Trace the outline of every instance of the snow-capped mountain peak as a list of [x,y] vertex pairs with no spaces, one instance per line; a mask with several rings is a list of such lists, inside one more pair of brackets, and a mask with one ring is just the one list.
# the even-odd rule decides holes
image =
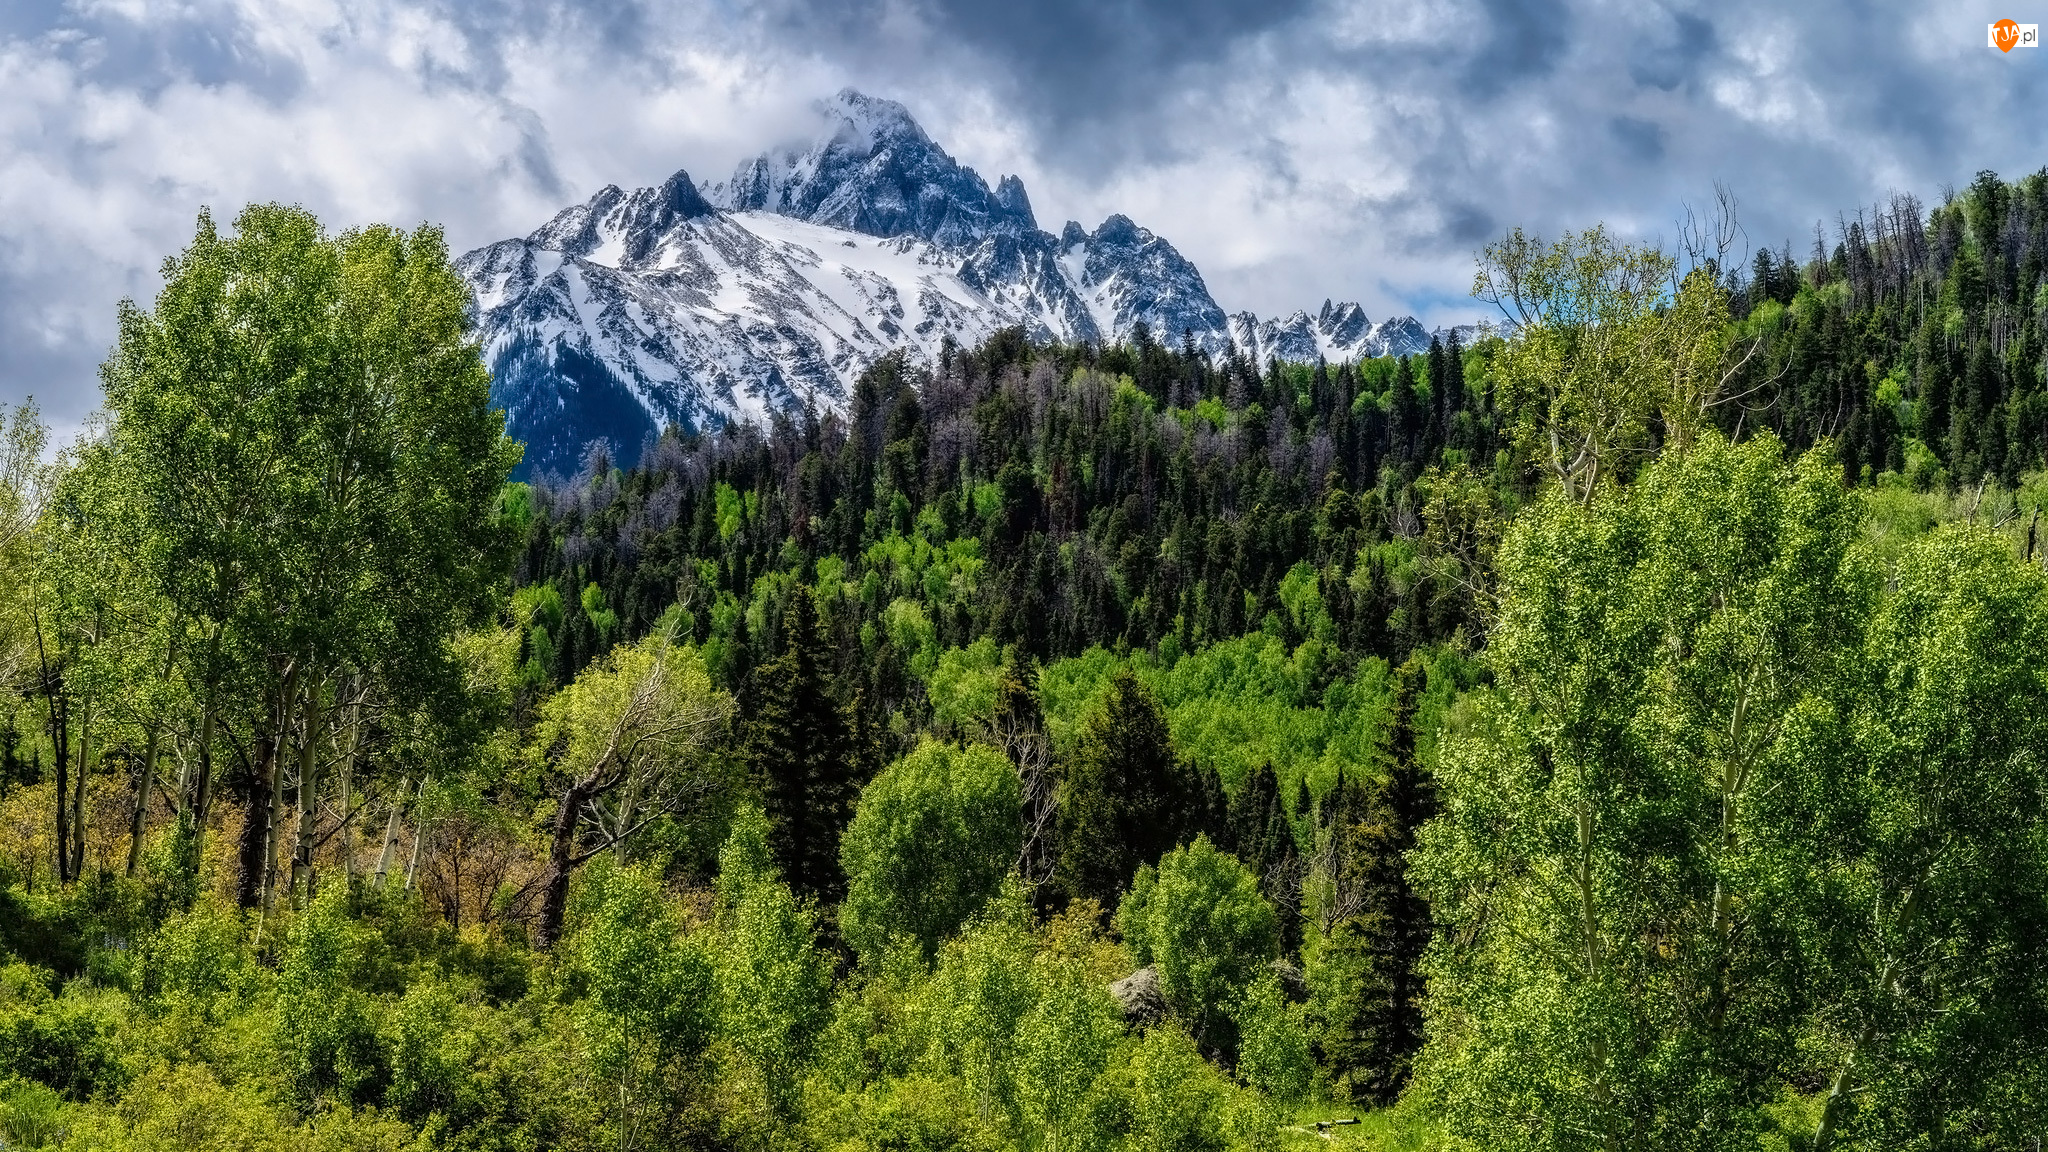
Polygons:
[[840,89],[824,106],[835,121],[833,139],[851,146],[857,145],[862,154],[872,154],[879,142],[909,141],[935,147],[904,105],[895,101],[871,97],[849,87]]
[[783,149],[742,162],[729,180],[703,188],[707,201],[727,211],[763,211],[882,237],[909,235],[948,245],[973,244],[992,232],[1036,230],[1021,183],[1012,177],[999,194],[932,141],[902,105],[845,89],[823,106],[826,130],[805,150]]
[[971,346],[1005,327],[1021,327],[1032,339],[1089,342],[1126,340],[1142,325],[1158,342],[1266,360],[1343,360],[1426,349],[1431,335],[1409,316],[1371,324],[1357,304],[1331,304],[1276,321],[1222,313],[1196,267],[1162,237],[1118,214],[1091,231],[1069,221],[1058,236],[1040,230],[1022,180],[1005,175],[994,189],[933,142],[902,105],[847,89],[822,104],[823,128],[808,146],[770,151],[742,163],[727,181],[701,186],[680,170],[659,186],[629,191],[609,185],[526,235],[482,247],[459,258],[510,432],[528,445],[523,472],[572,472],[591,440],[608,440],[615,459],[628,463],[663,424],[699,429],[809,403],[839,406],[862,369],[895,349],[929,363],[948,340]]

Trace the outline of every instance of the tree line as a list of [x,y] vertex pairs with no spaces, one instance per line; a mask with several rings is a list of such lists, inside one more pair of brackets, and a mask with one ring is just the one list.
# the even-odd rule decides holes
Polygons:
[[[1506,332],[1361,364],[1253,364],[1137,333],[1123,346],[1035,346],[1013,331],[922,368],[890,357],[860,376],[848,407],[654,441],[628,469],[600,444],[576,475],[519,483],[438,232],[328,232],[298,209],[252,207],[223,235],[205,218],[150,309],[124,305],[102,422],[52,460],[31,409],[10,422],[0,523],[9,701],[0,784],[0,1131],[20,1146],[659,1147],[1274,1148],[1317,1109],[1357,1101],[1382,1143],[1468,1147],[2017,1147],[2048,1107],[2032,1051],[2047,1039],[2040,817],[2048,597],[2038,538],[2040,365],[2034,179],[1983,180],[1908,229],[1901,207],[1809,262],[1630,246],[1600,228],[1547,240],[1513,231],[1482,252],[1474,292],[1514,318]],[[1879,339],[1912,295],[1932,293],[1949,366],[1996,358],[1999,374],[1945,393],[1927,320],[1895,346]]]

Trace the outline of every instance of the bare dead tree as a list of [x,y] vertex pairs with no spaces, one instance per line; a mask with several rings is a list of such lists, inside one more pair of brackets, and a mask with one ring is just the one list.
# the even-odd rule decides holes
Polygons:
[[682,814],[696,801],[723,787],[724,781],[711,775],[702,752],[710,737],[730,717],[730,698],[712,689],[700,665],[684,669],[669,636],[656,635],[635,649],[620,649],[561,693],[542,726],[547,741],[541,755],[564,781],[553,822],[535,943],[549,949],[560,936],[570,876],[575,868],[632,837],[657,819]]
[[1727,184],[1718,180],[1713,184],[1714,198],[1703,219],[1688,202],[1681,205],[1682,217],[1677,223],[1681,259],[1672,266],[1671,287],[1674,295],[1687,276],[1700,267],[1710,267],[1718,280],[1730,269],[1729,255],[1747,241],[1746,231],[1739,221],[1739,200]]
[[1054,870],[1057,805],[1057,782],[1050,741],[1029,690],[1021,682],[1005,674],[998,711],[988,730],[993,742],[1001,748],[1017,771],[1022,797],[1020,815],[1022,834],[1015,870],[1024,882],[1036,888],[1050,881]]

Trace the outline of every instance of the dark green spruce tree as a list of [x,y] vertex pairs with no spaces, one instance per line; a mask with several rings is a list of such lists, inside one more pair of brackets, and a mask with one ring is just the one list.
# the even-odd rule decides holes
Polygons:
[[796,890],[830,904],[843,896],[844,880],[838,862],[840,836],[849,819],[859,785],[857,737],[846,710],[830,694],[826,677],[826,653],[813,598],[806,589],[792,596],[785,614],[781,652],[752,672],[746,693],[744,757],[761,791],[772,829],[771,847],[784,877]]
[[1257,877],[1261,893],[1277,910],[1283,949],[1290,955],[1299,952],[1301,933],[1300,902],[1300,860],[1293,827],[1283,800],[1277,775],[1270,761],[1248,775],[1228,801],[1226,836],[1218,839]]
[[1370,783],[1340,783],[1325,807],[1334,805],[1332,834],[1338,845],[1335,886],[1352,913],[1332,928],[1317,966],[1317,1047],[1331,1082],[1339,1093],[1360,1101],[1392,1102],[1406,1085],[1423,1038],[1422,998],[1426,987],[1417,967],[1430,937],[1430,909],[1408,882],[1405,854],[1415,846],[1417,829],[1434,814],[1436,800],[1429,774],[1416,752],[1415,716],[1428,673],[1420,659],[1412,657],[1397,670],[1394,713],[1388,734],[1386,774]]
[[1116,673],[1102,706],[1086,721],[1077,749],[1067,765],[1059,788],[1057,882],[1068,899],[1097,899],[1107,911],[1115,908],[1139,866],[1153,863],[1179,843],[1191,807],[1188,797],[1201,795],[1198,779],[1175,755],[1165,715],[1151,693],[1128,668]]

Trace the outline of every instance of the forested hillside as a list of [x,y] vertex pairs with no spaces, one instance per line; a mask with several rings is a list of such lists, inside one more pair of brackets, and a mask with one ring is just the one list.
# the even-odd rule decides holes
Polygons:
[[1811,253],[1632,247],[1597,228],[1547,241],[1513,231],[1480,253],[1474,293],[1513,323],[1474,344],[1352,364],[1253,364],[1140,330],[1128,346],[1042,346],[1009,332],[925,368],[886,358],[860,379],[850,407],[658,439],[632,471],[593,451],[576,475],[521,483],[437,232],[327,232],[299,209],[251,207],[225,232],[205,218],[150,307],[125,306],[101,424],[53,455],[30,407],[13,414],[0,484],[0,673],[0,1134],[11,1147],[1199,1150],[1309,1147],[1316,1118],[1363,1115],[1338,1141],[1381,1148],[2025,1148],[2048,1116],[2048,553],[2038,521],[2048,494],[2048,173],[2009,186],[1988,175],[1928,214],[1903,197],[1816,240]]
[[[1505,518],[1539,488],[1531,452],[1510,452],[1515,420],[1502,417],[1490,346],[1337,366],[1220,361],[1153,341],[1141,327],[1132,347],[1032,347],[1013,333],[950,357],[928,375],[888,360],[862,380],[848,414],[799,412],[766,428],[738,424],[706,437],[663,437],[646,467],[620,474],[598,451],[575,478],[543,478],[517,582],[553,584],[567,614],[536,652],[542,670],[559,682],[604,645],[588,613],[574,610],[591,582],[628,634],[641,634],[674,602],[686,606],[696,639],[731,659],[730,687],[773,648],[782,602],[797,583],[812,585],[842,657],[836,673],[885,715],[904,703],[904,671],[923,654],[989,637],[1027,662],[1073,656],[1093,645],[1182,652],[1260,629],[1295,643],[1308,635],[1292,607],[1312,584],[1329,624],[1316,637],[1351,655],[1397,659],[1422,643],[1482,643],[1467,582],[1428,563],[1460,558],[1459,542],[1424,523],[1433,501],[1444,529],[1470,528],[1474,502]],[[1728,328],[1714,332],[1726,358],[1698,422],[1738,439],[1768,428],[1795,452],[1832,442],[1848,484],[1875,488],[1887,472],[1916,491],[1986,485],[2009,492],[2048,461],[2048,393],[2041,378],[2048,278],[2048,176],[2007,185],[1989,173],[1926,219],[1911,196],[1845,221],[1832,248],[1817,238],[1809,262],[1767,247],[1721,276]],[[1641,440],[1615,453],[1623,469],[1652,456],[1673,431],[1647,412]],[[1509,302],[1504,319],[1528,322]]]

